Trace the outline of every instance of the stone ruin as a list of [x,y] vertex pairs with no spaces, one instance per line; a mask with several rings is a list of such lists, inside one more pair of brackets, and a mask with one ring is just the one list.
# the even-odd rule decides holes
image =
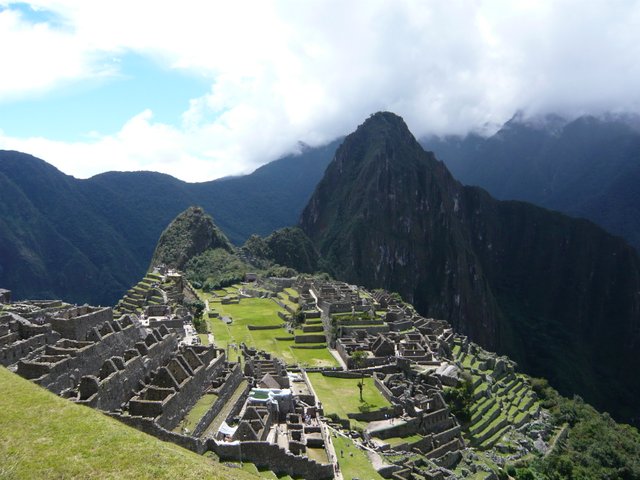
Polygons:
[[[100,410],[129,425],[202,454],[210,450],[223,460],[248,461],[279,474],[321,479],[334,477],[337,461],[331,435],[349,423],[325,418],[323,409],[304,370],[293,368],[269,354],[240,344],[240,361],[229,362],[224,351],[213,346],[184,345],[184,330],[162,321],[142,323],[135,312],[114,317],[111,308],[68,305],[58,301],[33,301],[5,305],[0,316],[0,364],[66,398]],[[325,375],[370,375],[376,387],[392,406],[376,411],[349,414],[349,419],[367,422],[359,443],[381,457],[385,465],[379,472],[389,479],[446,478],[467,447],[460,426],[443,397],[444,388],[460,384],[460,362],[454,355],[474,354],[479,360],[478,373],[490,368],[497,384],[505,384],[505,391],[516,383],[513,363],[485,353],[462,336],[455,335],[447,322],[419,316],[413,308],[384,291],[371,292],[339,282],[319,282],[309,279],[256,279],[252,285],[273,288],[273,300],[291,308],[292,303],[308,317],[301,327],[331,339],[348,371],[358,367],[359,373],[325,371]],[[184,325],[186,313],[173,304],[134,304],[135,308],[143,310],[144,317],[170,320],[176,314]],[[386,439],[420,435],[419,441],[389,444]],[[205,413],[189,424],[189,414],[197,404]],[[367,353],[363,363],[356,365],[352,355],[359,351]],[[283,289],[295,288],[297,295],[285,294]]]
[[[136,314],[127,314],[115,319],[111,308],[67,305],[61,302],[35,302],[11,304],[0,315],[0,363],[22,376],[72,401],[98,409],[131,426],[199,453],[213,450],[221,459],[250,461],[279,473],[317,479],[334,478],[333,462],[319,463],[304,456],[307,448],[324,448],[325,437],[319,424],[316,400],[300,376],[291,379],[283,363],[267,354],[243,347],[244,370],[239,362],[228,362],[225,352],[212,346],[191,346],[182,344],[180,330],[171,329],[163,324],[153,328],[143,325]],[[197,423],[189,429],[179,427],[193,407],[204,398],[215,398]],[[230,443],[218,438],[219,420],[233,424],[235,432]],[[147,312],[167,314],[166,306],[154,306]]]

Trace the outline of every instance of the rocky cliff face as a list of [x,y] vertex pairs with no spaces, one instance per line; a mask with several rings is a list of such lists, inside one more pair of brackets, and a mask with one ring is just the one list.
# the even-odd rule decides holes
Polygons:
[[152,258],[151,266],[164,264],[171,268],[183,269],[188,260],[210,249],[221,248],[231,252],[233,248],[224,233],[216,227],[211,217],[205,213],[201,207],[190,207],[174,219],[161,235]]
[[387,112],[373,115],[344,141],[303,213],[300,224],[338,277],[370,287],[382,287],[399,292],[407,301],[413,302],[422,314],[450,319],[455,327],[486,347],[512,355],[529,373],[546,376],[565,393],[575,392],[626,420],[639,413],[633,395],[640,393],[640,382],[622,373],[631,366],[640,367],[634,351],[640,343],[640,262],[633,248],[587,221],[577,220],[520,202],[498,202],[481,189],[462,186],[434,156],[420,147],[400,117]]
[[462,183],[483,187],[497,199],[526,201],[574,216],[583,217],[593,221],[615,235],[623,236],[631,245],[640,251],[640,198],[637,187],[640,173],[640,122],[635,115],[606,115],[601,117],[583,116],[571,121],[552,115],[540,118],[527,118],[518,113],[490,138],[472,134],[463,137],[454,136],[425,138],[421,143],[427,150],[433,150]]

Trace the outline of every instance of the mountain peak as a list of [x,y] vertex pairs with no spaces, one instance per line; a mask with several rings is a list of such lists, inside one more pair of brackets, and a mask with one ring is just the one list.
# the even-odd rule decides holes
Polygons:
[[403,118],[391,112],[385,111],[381,111],[371,115],[360,125],[352,135],[365,135],[369,137],[374,136],[381,136],[387,138],[394,135],[397,139],[405,141],[412,138],[415,143],[415,139],[411,133]]
[[352,134],[348,135],[337,151],[333,163],[333,167],[340,175],[363,176],[367,178],[381,174],[387,174],[393,170],[405,169],[409,173],[422,159],[429,159],[433,161],[433,157],[425,152],[410,131],[402,117],[390,112],[378,112],[373,114],[362,123]]
[[164,264],[171,268],[182,269],[189,259],[211,248],[222,248],[230,252],[234,249],[223,232],[215,225],[211,216],[207,214],[201,207],[192,206],[177,216],[163,232],[156,247],[151,264],[152,267],[160,264]]
[[[532,374],[547,376],[565,391],[572,391],[621,418],[636,416],[640,382],[630,383],[624,377],[600,372],[621,372],[629,365],[639,365],[634,347],[640,340],[638,333],[640,300],[633,292],[640,291],[640,260],[632,248],[586,221],[577,220],[524,203],[499,202],[477,187],[464,187],[453,178],[444,165],[416,144],[401,118],[389,113],[374,114],[344,141],[302,214],[300,226],[313,242],[336,278],[371,288],[380,287],[397,292],[423,315],[449,319],[454,327],[484,345],[510,355]],[[575,370],[595,373],[582,377],[574,375]],[[587,354],[576,346],[589,345]]]

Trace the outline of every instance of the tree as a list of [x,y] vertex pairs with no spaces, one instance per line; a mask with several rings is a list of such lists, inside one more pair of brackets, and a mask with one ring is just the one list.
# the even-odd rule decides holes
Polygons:
[[[355,369],[360,369],[364,367],[367,356],[367,352],[359,350],[352,353],[351,358]],[[364,372],[361,372],[361,376],[359,381],[357,385],[359,389],[360,397],[360,401],[364,402],[363,396],[364,378]]]
[[205,308],[205,303],[199,300],[196,300],[191,302],[186,303],[187,308],[191,311],[195,319],[199,319],[201,318]]

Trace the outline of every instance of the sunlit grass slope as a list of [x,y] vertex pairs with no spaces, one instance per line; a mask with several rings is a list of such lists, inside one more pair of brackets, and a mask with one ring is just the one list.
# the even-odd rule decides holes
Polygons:
[[30,382],[0,367],[0,478],[5,479],[134,479],[247,479],[255,477],[238,469],[230,469],[212,460],[140,432],[87,407],[77,405],[58,397]]

